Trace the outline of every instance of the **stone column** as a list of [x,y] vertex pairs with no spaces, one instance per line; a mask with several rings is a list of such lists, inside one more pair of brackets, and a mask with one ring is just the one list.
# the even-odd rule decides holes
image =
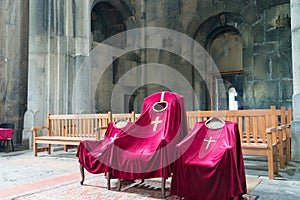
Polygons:
[[28,85],[27,106],[27,110],[24,116],[24,127],[23,132],[22,145],[24,148],[28,147],[32,147],[32,134],[31,127],[37,125],[44,125],[45,113],[47,113],[47,106],[49,102],[48,95],[48,91],[47,85],[49,84],[48,80],[48,73],[49,69],[47,64],[49,61],[49,57],[47,53],[48,42],[47,33],[47,27],[44,23],[48,17],[45,14],[47,10],[46,4],[42,1],[36,0],[31,0],[29,6],[29,34],[28,67]]
[[22,143],[23,116],[26,110],[27,90],[27,61],[28,51],[27,47],[28,37],[28,10],[27,12],[29,1],[25,0],[23,1],[0,1],[0,79],[0,123],[14,123],[14,130],[13,141],[15,145]]
[[[85,58],[89,57],[90,51],[90,45],[92,38],[90,23],[90,14],[91,8],[90,1],[85,1],[81,0],[76,2],[74,13],[75,13],[74,20],[75,21],[73,29],[75,30],[74,41],[74,51],[72,56],[75,61],[74,81],[72,91],[73,89],[73,94],[71,99],[72,105],[72,113],[91,113],[95,108],[91,108],[90,99],[91,96],[90,91],[90,82],[92,81],[90,78],[90,61],[85,60]],[[83,61],[83,66],[81,61]],[[77,76],[80,75],[80,78]]]
[[300,2],[297,0],[292,0],[290,1],[291,9],[291,22],[292,44],[292,50],[293,72],[293,113],[292,136],[292,159],[296,161],[300,161],[300,56],[299,58],[300,52],[300,45],[299,47],[300,39],[300,20],[299,22],[300,14]]
[[73,80],[81,63],[80,58],[88,56],[89,52],[90,30],[89,20],[90,14],[90,6],[89,1],[83,0],[74,1],[70,0],[61,1],[57,0],[51,1],[31,0],[29,8],[29,44],[28,85],[27,110],[24,117],[23,143],[28,143],[29,148],[31,148],[32,135],[31,126],[46,125],[47,113],[56,114],[66,114],[72,112],[70,104],[73,84]]

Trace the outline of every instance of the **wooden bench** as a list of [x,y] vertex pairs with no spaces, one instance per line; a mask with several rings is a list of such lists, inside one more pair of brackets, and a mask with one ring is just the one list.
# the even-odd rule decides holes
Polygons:
[[191,131],[194,127],[197,121],[198,122],[202,121],[204,120],[200,118],[200,111],[198,110],[196,111],[187,111],[186,113],[187,119],[188,131]]
[[[54,115],[48,114],[47,119],[47,125],[41,126],[37,126],[32,128],[33,132],[33,153],[35,157],[39,152],[47,151],[51,155],[51,144],[63,145],[66,152],[69,146],[78,146],[81,140],[96,140],[100,139],[104,132],[111,118],[110,113],[106,114],[82,114],[70,115],[72,114],[64,115]],[[39,147],[38,144],[43,144],[47,146]]]
[[111,122],[115,122],[119,120],[124,119],[131,122],[135,122],[136,118],[136,116],[135,112],[132,111],[131,113],[109,113],[110,115],[110,120]]
[[[278,127],[280,131],[279,133],[282,133],[278,136],[281,137],[278,141],[279,143],[279,159],[281,160],[280,164],[280,168],[284,168],[285,164],[289,161],[291,160],[291,133],[290,128],[291,130],[292,116],[292,108],[285,109],[285,107],[280,107],[282,108],[278,110],[277,109],[275,113],[277,117],[276,119],[275,119],[279,125]],[[280,142],[281,140],[281,144]]]
[[[282,157],[282,148],[284,143],[283,139],[284,131],[286,126],[285,121],[281,119],[283,111],[280,112],[276,110],[274,106],[269,109],[239,110],[231,110],[209,111],[188,111],[187,113],[188,123],[190,127],[196,121],[203,121],[208,119],[212,117],[221,117],[226,120],[236,122],[238,123],[239,130],[242,144],[243,154],[254,155],[267,156],[268,160],[268,175],[270,179],[274,179],[274,174],[278,173],[278,155]],[[280,166],[284,166],[284,160],[280,157]],[[290,112],[285,112],[285,117],[290,118],[289,114]],[[282,123],[278,125],[278,119],[280,119]]]

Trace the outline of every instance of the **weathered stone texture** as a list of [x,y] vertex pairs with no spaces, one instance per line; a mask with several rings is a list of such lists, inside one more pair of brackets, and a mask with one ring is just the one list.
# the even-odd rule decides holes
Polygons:
[[279,97],[278,81],[267,81],[265,82],[255,82],[253,86],[254,99],[255,107],[258,108],[267,108],[271,106],[272,105],[277,105],[277,104]]
[[272,69],[272,78],[275,79],[279,79],[283,78],[290,79],[292,78],[291,57],[291,56],[289,52],[283,52],[281,53],[275,53],[271,55]]
[[292,80],[284,80],[283,79],[281,88],[282,94],[282,100],[285,101],[291,101],[292,99],[293,91]]
[[[0,119],[9,116],[19,123],[28,104],[30,105],[26,116],[31,119],[25,119],[25,128],[29,130],[32,125],[42,123],[47,112],[61,113],[72,112],[72,96],[74,80],[84,58],[89,56],[93,41],[90,23],[92,4],[108,3],[123,19],[113,18],[102,16],[103,24],[110,24],[114,20],[119,20],[125,24],[127,29],[148,26],[168,28],[184,33],[197,41],[208,51],[209,45],[216,37],[225,32],[235,35],[242,46],[242,55],[237,55],[227,60],[230,66],[230,59],[242,61],[242,65],[231,69],[239,71],[242,66],[243,79],[243,108],[267,108],[271,105],[291,107],[293,90],[293,77],[291,49],[291,27],[276,28],[276,20],[280,17],[290,16],[290,5],[288,0],[198,0],[146,0],[142,1],[132,0],[126,0],[122,1],[112,0],[107,1],[67,0],[62,3],[57,0],[50,1],[34,0],[19,0],[0,1],[0,47],[0,73],[2,80],[6,78],[19,77],[18,81],[0,81],[1,104]],[[148,55],[143,57],[154,63],[160,63],[171,67],[186,78],[188,83],[193,84],[197,94],[202,96],[206,93],[203,80],[193,74],[193,68],[182,59],[169,53],[156,51],[148,51]],[[118,86],[111,81],[114,72],[110,69],[100,81],[95,95],[96,111],[108,111],[111,107],[112,91]],[[181,41],[166,37],[153,41],[154,45],[164,47],[169,46],[170,50],[177,49],[179,53],[188,54],[186,48],[178,45]],[[125,56],[119,61],[118,78],[131,69],[141,64],[141,60],[131,60]],[[144,86],[137,90],[139,109],[143,97],[161,87],[150,85],[148,89]],[[128,91],[135,87],[134,82],[143,76],[137,73],[130,73],[129,85],[124,86],[124,90]],[[207,108],[209,103],[201,100],[201,108]],[[30,14],[30,18],[22,17],[23,13]],[[27,62],[27,50],[29,50],[29,66]],[[223,46],[222,54],[226,54],[227,50]],[[111,28],[116,28],[121,24],[114,24]],[[3,62],[5,58],[9,59],[7,63]],[[182,87],[176,81],[175,86]],[[297,25],[293,31],[299,30]],[[27,99],[27,83],[29,86]],[[15,99],[15,103],[7,103]],[[294,22],[299,25],[299,19]],[[194,60],[201,61],[200,57]],[[295,49],[300,49],[297,44]]]
[[1,32],[0,37],[1,50],[0,51],[0,93],[1,97],[0,102],[0,122],[10,122],[15,124],[15,133],[13,137],[15,143],[21,143],[22,139],[22,134],[24,115],[27,108],[26,106],[27,96],[27,49],[28,41],[27,43],[28,35],[28,26],[23,29],[23,25],[26,25],[28,20],[28,13],[22,11],[28,7],[28,1],[0,1],[0,14],[1,18],[0,27]]
[[269,59],[267,55],[265,54],[259,54],[255,56],[254,57],[254,71],[253,73],[254,79],[259,80],[259,79],[264,80],[269,79],[270,75],[269,63]]
[[277,43],[268,42],[266,43],[254,45],[254,54],[264,54],[272,52],[276,50],[277,50]]
[[278,30],[279,34],[278,32],[279,38],[279,50],[282,50],[291,49],[291,29],[289,28],[282,28]]
[[250,24],[250,25],[258,23],[258,21],[260,21],[262,17],[260,13],[258,13],[257,8],[252,5],[247,5],[243,10],[241,13],[244,18],[246,23]]
[[257,25],[254,25],[252,29],[254,31],[252,32],[255,36],[254,39],[254,43],[263,43],[264,41],[264,34],[261,34],[264,32],[264,28],[263,24],[259,23],[255,24]]

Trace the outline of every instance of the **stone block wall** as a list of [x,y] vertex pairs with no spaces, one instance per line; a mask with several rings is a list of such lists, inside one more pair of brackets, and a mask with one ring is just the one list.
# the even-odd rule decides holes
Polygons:
[[15,127],[15,131],[13,137],[15,144],[19,143],[20,144],[22,140],[22,134],[24,118],[24,114],[27,108],[27,88],[28,66],[28,29],[29,31],[28,22],[28,8],[29,0],[23,0],[21,1],[0,1],[0,75],[0,123],[14,123]]
[[[232,27],[241,36],[243,47],[242,63],[243,79],[243,104],[244,109],[261,108],[266,108],[271,105],[292,107],[293,79],[291,44],[291,28],[288,21],[290,15],[290,0],[275,0],[271,1],[263,0],[176,0],[125,0],[121,1],[115,0],[100,1],[96,0],[82,0],[76,1],[66,0],[62,5],[55,1],[32,0],[30,9],[29,0],[2,0],[0,4],[0,64],[0,121],[13,121],[16,126],[15,140],[19,143],[23,142],[22,130],[26,129],[28,134],[24,137],[29,139],[31,125],[42,125],[47,113],[66,113],[72,111],[72,90],[74,78],[83,60],[88,56],[91,45],[90,17],[93,4],[106,1],[119,10],[126,23],[127,29],[148,26],[167,28],[186,34],[197,41],[205,48],[215,30],[225,27]],[[157,62],[171,65],[186,77],[191,77],[189,81],[202,99],[204,85],[202,77],[192,76],[190,66],[187,66],[188,70],[180,69],[186,63],[170,55],[160,56],[156,52],[148,54]],[[204,96],[204,101],[200,104],[201,109],[208,108],[209,101]],[[110,90],[106,89],[105,96],[110,97]],[[109,103],[101,101],[107,108]],[[51,6],[56,9],[50,9],[46,6]],[[107,88],[113,88],[110,84]],[[36,79],[41,81],[37,84]],[[38,75],[42,74],[45,78]]]
[[[243,99],[244,109],[268,108],[270,105],[292,107],[292,69],[291,46],[291,30],[289,21],[290,19],[290,6],[289,1],[251,1],[241,0],[232,2],[231,0],[209,1],[195,1],[197,0],[185,1],[174,1],[163,2],[147,1],[146,8],[152,9],[157,6],[160,8],[155,12],[149,12],[146,16],[146,25],[161,26],[183,32],[196,40],[206,48],[207,42],[213,31],[221,27],[220,23],[226,26],[231,26],[239,32],[243,41],[243,66],[244,86]],[[223,23],[220,18],[220,14],[225,15]]]

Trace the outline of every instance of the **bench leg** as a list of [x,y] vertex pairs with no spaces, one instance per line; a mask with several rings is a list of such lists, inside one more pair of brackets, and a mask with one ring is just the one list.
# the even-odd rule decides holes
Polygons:
[[111,188],[110,182],[111,176],[111,172],[109,171],[110,172],[106,172],[107,180],[107,187],[109,191]]
[[271,162],[269,158],[268,165],[268,175],[269,179],[274,179],[274,163]]
[[13,139],[11,137],[11,141],[12,151],[14,151]]
[[121,181],[123,181],[119,178],[118,178],[117,191],[121,191],[122,184]]
[[33,153],[36,158],[37,155],[37,144],[34,139],[33,144]]
[[83,185],[85,178],[84,168],[83,165],[80,164],[80,169],[81,179],[80,184]]
[[47,145],[48,151],[49,156],[51,153],[51,144],[49,144]]
[[[274,174],[278,175],[279,171],[278,166],[278,158],[279,160],[278,156],[278,152],[274,154],[274,159],[273,157],[274,166],[273,164],[274,168],[273,166]],[[274,152],[275,152],[278,150],[275,148]]]
[[162,199],[165,199],[166,194],[165,191],[165,187],[166,181],[164,177],[162,177],[162,187],[161,185],[162,189],[161,187],[162,195]]
[[272,147],[272,149],[268,150],[268,175],[269,179],[274,179],[274,174],[278,174],[278,158],[277,153],[278,155],[277,147]]
[[278,144],[277,144],[279,152],[279,156],[280,168],[283,169],[284,167],[285,162],[284,155],[284,151],[283,136],[283,130],[278,130]]
[[287,134],[286,145],[286,159],[287,161],[291,161],[291,143],[290,134],[290,130],[287,130]]
[[291,142],[289,137],[286,142],[287,142],[286,147],[287,161],[291,161],[291,143],[290,145]]
[[6,140],[6,152],[7,154],[10,150],[10,143],[9,145],[10,141],[11,140]]
[[68,150],[68,146],[66,145],[64,145],[64,151],[67,152]]

